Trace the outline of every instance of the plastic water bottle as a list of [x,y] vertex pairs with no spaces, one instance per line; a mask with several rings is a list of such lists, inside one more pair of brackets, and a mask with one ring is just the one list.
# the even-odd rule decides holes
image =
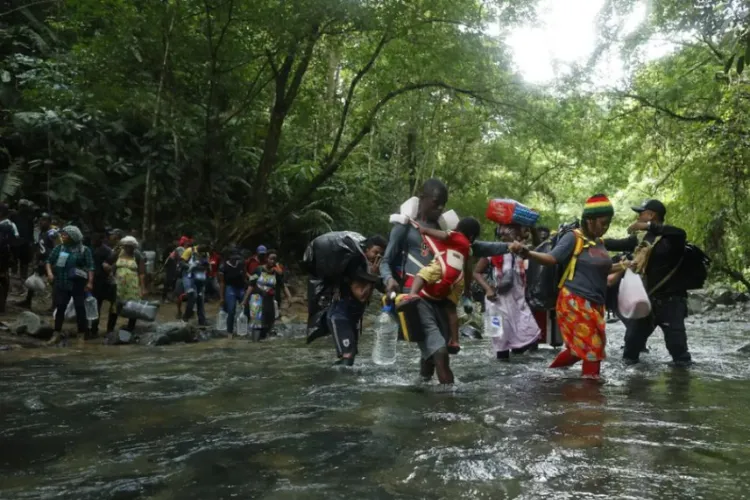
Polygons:
[[393,304],[386,304],[377,319],[375,337],[375,343],[373,348],[372,359],[375,364],[380,365],[390,365],[395,363],[398,337],[398,325],[392,314],[393,308]]
[[221,332],[226,332],[228,329],[228,315],[222,307],[217,316],[216,321],[216,325],[215,330]]
[[248,331],[248,320],[244,313],[245,312],[241,312],[237,318],[235,324],[235,334],[242,336],[247,335]]
[[86,318],[89,321],[93,321],[97,320],[99,316],[98,311],[98,304],[96,299],[91,293],[87,293],[84,303],[85,306]]

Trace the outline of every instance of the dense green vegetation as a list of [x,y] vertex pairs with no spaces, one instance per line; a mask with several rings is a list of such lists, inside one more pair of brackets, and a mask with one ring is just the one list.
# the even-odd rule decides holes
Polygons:
[[[577,68],[549,88],[527,85],[515,71],[504,34],[519,23],[534,23],[535,2],[474,0],[158,0],[28,0],[0,13],[0,158],[5,198],[27,197],[60,214],[81,214],[91,227],[109,224],[142,228],[150,240],[167,239],[185,227],[219,240],[272,241],[289,249],[300,248],[306,238],[332,228],[387,231],[387,215],[427,177],[439,176],[451,187],[451,205],[461,213],[483,214],[489,196],[511,196],[540,209],[549,225],[576,215],[585,196],[601,190],[617,201],[619,227],[632,217],[624,207],[653,195],[669,204],[671,218],[709,251],[727,276],[742,277],[750,260],[749,137],[750,84],[744,66],[750,59],[748,5],[739,1],[652,0],[645,21],[635,30],[625,31],[622,20],[641,3],[635,0],[607,0],[600,16],[600,43],[589,65]],[[601,86],[591,70],[606,51],[616,51],[628,64],[628,81],[612,89]],[[658,60],[645,60],[642,49],[655,37],[672,41],[677,49]],[[487,35],[488,22],[500,25],[499,37]]]

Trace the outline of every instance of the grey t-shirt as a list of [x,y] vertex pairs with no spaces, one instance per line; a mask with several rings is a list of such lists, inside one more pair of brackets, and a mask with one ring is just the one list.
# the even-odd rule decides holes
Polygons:
[[[565,285],[571,292],[597,304],[606,304],[607,278],[611,270],[612,261],[603,243],[599,240],[595,246],[584,248],[578,257],[572,281],[568,280]],[[576,236],[572,231],[563,236],[550,253],[561,265],[566,266],[573,254],[576,244]]]

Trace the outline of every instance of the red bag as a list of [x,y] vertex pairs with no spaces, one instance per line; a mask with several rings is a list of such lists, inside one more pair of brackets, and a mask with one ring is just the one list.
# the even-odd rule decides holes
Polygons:
[[486,213],[486,218],[498,224],[505,225],[513,223],[513,216],[517,203],[516,201],[508,199],[493,199],[489,201]]

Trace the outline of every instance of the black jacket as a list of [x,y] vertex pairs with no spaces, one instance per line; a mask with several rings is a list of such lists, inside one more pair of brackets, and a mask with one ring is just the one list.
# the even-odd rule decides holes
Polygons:
[[[642,241],[653,243],[658,236],[662,237],[651,252],[645,274],[647,290],[650,290],[657,285],[679,265],[684,254],[687,238],[684,230],[670,225],[652,223],[651,227]],[[680,280],[678,270],[671,278],[652,294],[653,297],[661,297],[677,295],[685,295],[686,291]],[[610,251],[633,253],[640,242],[636,234],[624,239],[605,239],[605,247]]]

